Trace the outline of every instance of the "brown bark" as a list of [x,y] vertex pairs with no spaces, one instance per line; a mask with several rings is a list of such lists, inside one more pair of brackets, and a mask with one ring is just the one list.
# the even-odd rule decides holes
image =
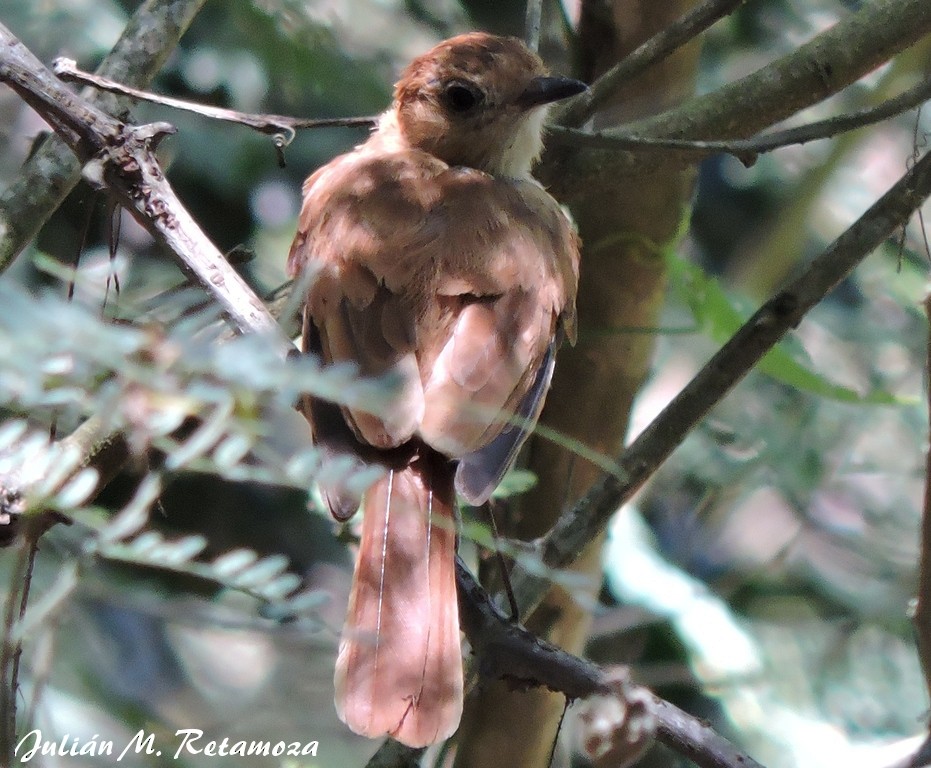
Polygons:
[[[548,426],[579,440],[605,455],[617,455],[626,431],[632,402],[648,371],[653,349],[653,336],[624,329],[656,326],[665,291],[665,267],[660,251],[674,240],[695,179],[693,167],[670,163],[660,172],[634,171],[608,194],[596,184],[565,189],[560,179],[569,178],[579,154],[570,148],[549,153],[539,175],[559,200],[570,206],[584,240],[579,300],[580,337],[577,346],[560,351],[553,385],[542,419]],[[477,692],[466,704],[456,763],[459,768],[486,766],[546,766],[564,703],[564,696],[541,690],[518,692],[499,682]],[[604,18],[597,15],[604,7],[594,3],[585,4],[579,32],[579,75],[590,81],[689,8],[689,1],[648,6],[617,0]],[[551,442],[536,437],[529,450],[529,466],[539,479],[537,487],[521,501],[508,534],[530,539],[542,534],[551,526],[565,503],[577,499],[602,474],[600,469]],[[596,116],[596,127],[603,128],[666,109],[692,93],[699,48],[694,42],[619,89]],[[589,628],[589,614],[564,591],[556,588],[528,622],[528,628],[574,654],[582,650]],[[600,539],[592,543],[574,568],[592,577],[593,587],[600,581]]]

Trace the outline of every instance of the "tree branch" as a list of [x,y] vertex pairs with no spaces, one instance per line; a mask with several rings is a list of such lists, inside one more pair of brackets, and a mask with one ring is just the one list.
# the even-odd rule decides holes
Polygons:
[[[603,670],[591,662],[568,653],[540,639],[519,625],[512,622],[496,608],[484,590],[461,560],[457,558],[456,577],[462,627],[478,660],[478,674],[488,679],[503,679],[517,686],[543,686],[562,693],[570,700],[596,695],[616,695]],[[703,768],[762,768],[759,764],[713,730],[710,726],[658,697],[651,696],[657,720],[657,739]]]
[[528,47],[535,52],[539,52],[541,30],[542,14],[542,8],[543,4],[542,0],[529,0],[526,4],[525,29],[525,41]]
[[[603,131],[601,136],[625,139],[634,136],[652,140],[665,139],[721,141],[747,138],[832,96],[931,33],[931,4],[923,0],[877,0],[865,4],[791,53],[746,76],[705,95],[694,97],[668,110]],[[590,147],[578,152],[557,147],[547,152],[551,167],[546,179],[554,193],[565,201],[581,205],[591,189],[609,189],[637,172],[657,171],[659,164],[679,166],[693,161],[687,154],[681,157],[640,152],[619,152],[617,146],[607,149]]]
[[675,752],[691,760],[703,768],[763,768],[760,764],[740,751],[726,739],[718,734],[708,723],[692,716],[670,703],[658,697],[654,697],[655,714],[657,719],[656,739]]
[[785,147],[833,137],[840,134],[876,124],[918,107],[931,98],[931,77],[898,95],[872,107],[779,131],[760,134],[747,139],[736,139],[729,141],[700,141],[632,135],[621,129],[593,132],[555,126],[549,128],[549,136],[560,144],[610,150],[654,150],[686,152],[699,158],[715,154],[730,154],[749,167],[755,163],[759,155]]
[[924,0],[877,0],[866,4],[791,53],[749,75],[708,94],[691,99],[670,110],[624,126],[624,130],[636,135],[700,139],[740,138],[749,136],[839,92],[931,32],[931,5]]
[[156,142],[175,129],[164,123],[147,126],[127,126],[71,92],[4,27],[0,24],[0,79],[8,84],[45,119],[49,122],[85,167],[84,176],[92,185],[107,189],[159,241],[168,247],[183,269],[215,297],[240,330],[265,333],[278,342],[282,356],[293,347],[265,306],[209,240],[178,199],[161,170],[154,152]]
[[[537,544],[544,565],[558,569],[569,565],[607,524],[614,512],[634,494],[716,404],[721,401],[767,352],[868,255],[905,223],[931,193],[931,153],[927,153],[895,185],[809,265],[800,276],[761,307],[711,359],[688,384],[617,459],[622,472],[617,475],[604,475],[575,506],[564,512],[556,524]],[[515,569],[512,584],[524,615],[539,603],[549,586],[547,579]]]
[[81,71],[73,60],[59,57],[53,64],[53,71],[61,80],[89,85],[97,89],[125,96],[134,100],[141,100],[197,114],[207,118],[243,125],[263,134],[279,134],[283,137],[280,146],[287,146],[293,139],[295,131],[301,129],[339,127],[371,127],[378,119],[374,116],[339,118],[311,119],[271,114],[250,114],[160,95],[125,85],[108,78]]
[[[17,179],[10,184],[0,197],[0,272],[6,269],[17,255],[30,241],[77,183],[80,177],[80,166],[67,146],[57,138],[51,136],[26,162]],[[97,70],[100,75],[137,86],[146,85],[161,68],[205,0],[147,0],[130,19],[119,40]],[[90,102],[106,112],[118,115],[126,105],[112,96],[102,95],[88,97]]]
[[721,18],[734,11],[747,0],[708,0],[691,9],[679,19],[649,39],[598,78],[587,92],[580,94],[567,102],[564,106],[555,108],[555,123],[567,127],[579,126],[594,114],[611,96],[621,84],[635,77],[704,31]]
[[[931,99],[931,79],[926,79],[896,96],[872,107],[779,131],[728,141],[703,141],[635,135],[628,133],[623,129],[593,132],[564,127],[558,123],[548,127],[548,137],[553,143],[586,148],[612,150],[648,150],[684,152],[699,158],[717,154],[730,154],[749,167],[755,163],[759,155],[785,147],[833,137],[840,134],[877,124],[915,108]],[[242,125],[264,134],[275,135],[278,148],[289,146],[297,130],[339,127],[370,127],[376,123],[377,116],[314,119],[272,114],[252,114],[164,96],[132,87],[80,70],[72,59],[60,58],[53,63],[53,71],[61,80],[87,85],[113,93],[197,114],[207,118]]]
[[503,679],[518,687],[543,686],[566,695],[570,699],[580,699],[596,693],[608,694],[609,690],[605,682],[602,670],[593,663],[569,654],[536,636],[521,626],[510,621],[505,614],[496,608],[484,590],[458,556],[455,567],[462,629],[472,645],[473,654],[477,657],[479,675],[489,679]]

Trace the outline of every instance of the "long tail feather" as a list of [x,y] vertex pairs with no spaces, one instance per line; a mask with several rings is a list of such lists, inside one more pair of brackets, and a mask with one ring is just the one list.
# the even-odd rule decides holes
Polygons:
[[355,732],[370,737],[390,736],[411,747],[426,746],[451,736],[458,726],[462,710],[463,678],[455,579],[455,530],[453,478],[447,464],[420,458],[407,467],[392,471],[367,493],[363,508],[362,538],[335,672],[336,706],[340,718]]

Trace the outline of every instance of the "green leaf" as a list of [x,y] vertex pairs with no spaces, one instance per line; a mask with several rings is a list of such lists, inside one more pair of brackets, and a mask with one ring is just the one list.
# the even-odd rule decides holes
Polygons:
[[[722,344],[729,340],[752,314],[728,295],[716,279],[708,275],[698,266],[690,263],[675,254],[669,254],[667,260],[673,284],[692,314],[699,329],[716,342]],[[800,343],[790,336],[781,341],[759,362],[758,369],[776,380],[795,388],[842,402],[885,405],[904,405],[914,403],[911,399],[878,389],[864,394],[834,382],[810,366],[810,361]]]
[[537,483],[537,478],[535,474],[529,470],[512,468],[508,471],[492,494],[492,498],[499,499],[503,499],[518,495],[525,493],[534,487]]

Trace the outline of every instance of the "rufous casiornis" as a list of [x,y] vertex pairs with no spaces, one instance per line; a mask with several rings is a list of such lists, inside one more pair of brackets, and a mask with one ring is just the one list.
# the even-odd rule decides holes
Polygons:
[[[472,32],[449,39],[411,62],[397,83],[392,104],[366,142],[316,171],[305,181],[298,231],[289,255],[289,273],[316,270],[304,308],[303,348],[327,362],[354,361],[365,375],[393,374],[400,385],[392,410],[380,415],[307,398],[301,403],[318,446],[382,465],[387,473],[364,494],[361,539],[335,673],[336,705],[340,717],[353,731],[371,737],[390,736],[410,746],[425,746],[449,737],[458,727],[463,705],[463,672],[455,579],[456,491],[471,504],[482,504],[498,484],[539,415],[551,379],[555,350],[563,338],[574,339],[579,246],[573,227],[557,203],[530,174],[540,153],[546,105],[585,90],[583,82],[549,75],[540,58],[517,39]],[[346,521],[361,501],[338,487],[323,491],[332,515]]]

